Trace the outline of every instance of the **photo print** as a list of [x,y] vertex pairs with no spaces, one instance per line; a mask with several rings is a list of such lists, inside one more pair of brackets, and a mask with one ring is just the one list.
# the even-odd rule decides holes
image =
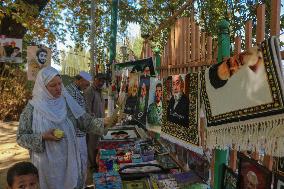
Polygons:
[[138,137],[137,134],[136,130],[134,129],[111,129],[109,130],[108,130],[107,134],[102,137],[102,140],[123,140],[136,139]]
[[0,62],[15,63],[22,63],[22,39],[14,38],[10,38],[3,35],[0,35]]
[[150,79],[149,99],[148,103],[147,118],[147,125],[151,127],[152,126],[161,126],[162,122],[162,106],[163,92],[162,83],[159,79],[152,77]]
[[268,169],[261,165],[255,160],[248,157],[241,153],[238,153],[239,163],[239,178],[240,188],[247,189],[266,189],[270,188],[272,180],[272,173]]
[[28,80],[30,80],[34,81],[36,78],[38,71],[44,67],[50,66],[51,64],[51,51],[50,49],[43,46],[28,46],[27,49],[27,64],[28,70],[27,72],[28,76]]
[[127,97],[124,112],[131,115],[135,115],[135,114],[137,110],[138,95],[139,79],[139,74],[137,73],[129,73],[129,77],[128,77],[126,82],[127,88]]
[[135,115],[135,119],[144,126],[146,126],[146,119],[148,103],[149,96],[150,80],[150,76],[148,75],[144,75],[144,74],[140,76],[138,94],[137,107]]

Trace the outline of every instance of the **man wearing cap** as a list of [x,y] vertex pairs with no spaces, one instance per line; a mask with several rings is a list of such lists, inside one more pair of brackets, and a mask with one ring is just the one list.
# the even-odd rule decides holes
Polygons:
[[[84,71],[82,71],[77,75],[76,74],[75,79],[73,83],[69,84],[66,88],[69,93],[78,103],[85,111],[86,109],[86,103],[83,95],[83,91],[88,87],[90,86],[90,82],[92,78],[90,74]],[[87,172],[87,162],[88,158],[86,139],[86,133],[83,132],[76,128],[77,143],[78,143],[81,161],[83,172],[84,180],[86,180]]]
[[[105,116],[105,101],[104,97],[102,93],[102,88],[104,85],[106,78],[104,74],[100,73],[99,73],[94,76],[94,78],[93,85],[87,88],[87,89],[84,94],[85,95],[86,105],[87,112],[94,116],[96,118],[104,118]],[[87,137],[88,158],[89,167],[92,171],[97,169],[98,168],[96,162],[97,148],[99,137],[98,135],[90,134],[88,134]]]

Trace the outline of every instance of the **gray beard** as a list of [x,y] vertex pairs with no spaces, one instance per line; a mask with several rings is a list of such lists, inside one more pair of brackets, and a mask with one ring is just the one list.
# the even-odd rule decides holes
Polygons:
[[179,101],[182,95],[182,92],[177,92],[179,93],[175,93],[173,94],[175,101]]

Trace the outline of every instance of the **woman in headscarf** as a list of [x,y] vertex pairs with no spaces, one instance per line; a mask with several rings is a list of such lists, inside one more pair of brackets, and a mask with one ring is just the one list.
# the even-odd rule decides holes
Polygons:
[[[39,169],[40,189],[78,189],[83,187],[82,170],[76,140],[75,127],[78,127],[81,131],[90,132],[102,135],[108,127],[112,127],[117,119],[117,114],[110,118],[99,118],[95,119],[85,112],[77,103],[66,91],[64,87],[60,76],[57,70],[51,67],[46,67],[39,71],[35,83],[33,91],[33,97],[29,102],[21,114],[19,127],[17,133],[17,143],[30,151],[32,163]],[[55,128],[64,131],[64,138],[57,137],[54,133]]]

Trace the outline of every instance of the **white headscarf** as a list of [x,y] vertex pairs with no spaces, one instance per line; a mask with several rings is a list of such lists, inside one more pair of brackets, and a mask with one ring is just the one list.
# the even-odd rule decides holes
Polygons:
[[34,107],[36,109],[45,115],[46,119],[51,120],[57,123],[62,122],[66,117],[67,114],[66,101],[75,118],[82,116],[85,112],[75,100],[71,97],[62,84],[62,95],[58,98],[54,98],[49,92],[46,87],[46,86],[55,76],[59,75],[59,72],[54,68],[50,67],[46,67],[42,69],[41,69],[38,74],[35,83],[33,91],[33,97],[31,101],[30,102]]
[[32,125],[33,133],[37,134],[41,134],[52,129],[56,128],[64,131],[64,137],[59,141],[50,141],[48,140],[44,141],[45,151],[41,153],[31,151],[31,158],[33,163],[39,170],[40,189],[69,189],[74,188],[77,186],[79,178],[81,178],[81,165],[79,157],[79,152],[76,138],[75,129],[73,124],[67,115],[67,104],[75,118],[82,116],[85,112],[71,96],[65,90],[62,83],[62,95],[58,98],[54,98],[47,89],[46,86],[55,76],[59,75],[58,71],[50,66],[39,71],[33,90],[33,97],[30,103],[34,106],[33,115],[33,120]]

